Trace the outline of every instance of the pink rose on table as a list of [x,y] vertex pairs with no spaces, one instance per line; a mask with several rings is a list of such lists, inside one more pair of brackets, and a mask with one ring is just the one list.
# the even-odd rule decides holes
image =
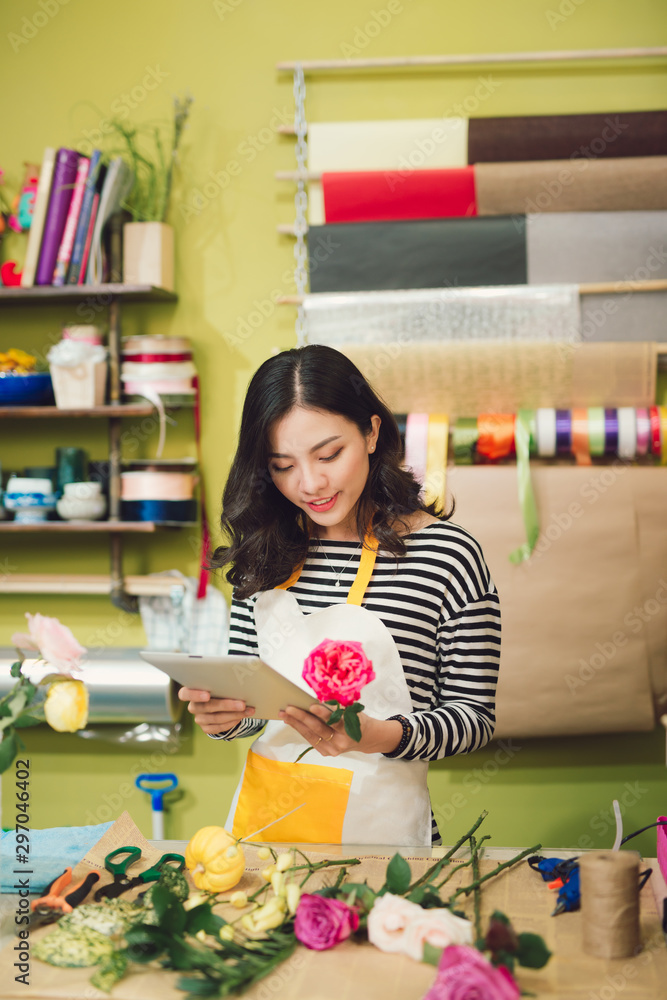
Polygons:
[[422,1000],[518,1000],[521,994],[518,985],[508,970],[504,966],[493,967],[478,950],[472,947],[453,945],[445,949],[441,958],[435,983]]
[[325,702],[331,700],[337,701],[344,707],[351,705],[359,699],[363,687],[375,678],[372,663],[365,654],[361,642],[325,639],[309,654],[304,663],[302,677],[314,691],[319,701]]
[[18,649],[38,651],[44,660],[59,671],[68,672],[79,665],[81,659],[87,650],[80,645],[73,635],[70,629],[60,623],[58,619],[38,614],[33,615],[27,613],[29,633],[14,633],[10,639]]
[[358,928],[359,922],[358,913],[339,900],[312,894],[303,893],[300,899],[296,913],[294,929],[297,939],[307,947],[316,950],[326,950],[346,939]]

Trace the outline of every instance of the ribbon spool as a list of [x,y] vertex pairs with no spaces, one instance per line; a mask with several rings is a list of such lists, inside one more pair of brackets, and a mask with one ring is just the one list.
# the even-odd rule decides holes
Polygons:
[[606,959],[631,957],[636,954],[640,946],[639,921],[639,856],[634,852],[608,851],[594,851],[579,858],[581,894],[581,918],[584,953]]

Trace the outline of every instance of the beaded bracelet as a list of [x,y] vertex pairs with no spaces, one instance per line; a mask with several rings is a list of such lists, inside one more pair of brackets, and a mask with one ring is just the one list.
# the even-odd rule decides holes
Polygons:
[[393,751],[383,754],[387,757],[398,757],[407,747],[413,735],[413,728],[410,722],[402,715],[396,715],[391,717],[388,721],[400,721],[403,731],[401,739],[397,747]]

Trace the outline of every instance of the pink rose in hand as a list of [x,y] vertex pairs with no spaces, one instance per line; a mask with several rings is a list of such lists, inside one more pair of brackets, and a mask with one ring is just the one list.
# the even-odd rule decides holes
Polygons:
[[339,900],[312,894],[303,893],[300,899],[296,913],[294,929],[297,939],[307,947],[316,950],[326,950],[346,939],[358,928],[359,922],[358,913]]
[[362,687],[375,678],[372,663],[365,654],[361,642],[351,641],[340,641],[325,639],[309,654],[304,663],[302,677],[313,690],[319,701],[325,702],[329,700],[337,701],[344,707],[351,705],[359,699]]
[[444,949],[435,982],[423,1000],[518,1000],[521,994],[518,985],[508,970],[503,966],[493,967],[475,947],[454,945]]
[[11,641],[17,648],[38,651],[46,662],[61,672],[68,672],[79,665],[81,657],[86,653],[86,649],[80,645],[73,635],[70,629],[60,623],[58,619],[38,614],[32,615],[27,612],[29,634],[19,633],[12,634]]

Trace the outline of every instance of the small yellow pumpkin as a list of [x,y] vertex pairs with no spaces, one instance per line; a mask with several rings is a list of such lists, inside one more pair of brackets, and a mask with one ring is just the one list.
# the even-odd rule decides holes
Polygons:
[[200,829],[191,839],[185,850],[185,862],[197,888],[212,892],[224,892],[232,888],[240,881],[245,869],[245,861],[243,852],[234,837],[223,828],[218,826],[208,826]]

